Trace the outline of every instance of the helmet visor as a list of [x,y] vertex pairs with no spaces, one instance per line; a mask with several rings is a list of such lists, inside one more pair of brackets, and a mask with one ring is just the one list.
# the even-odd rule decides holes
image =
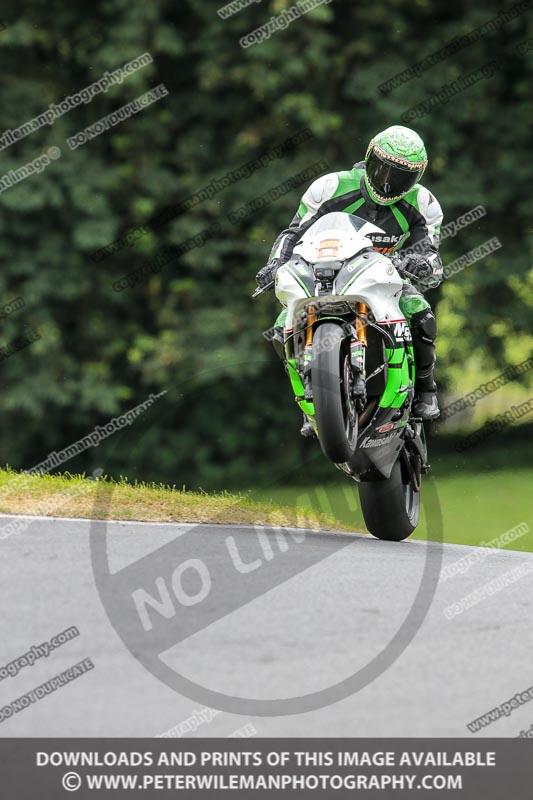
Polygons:
[[366,162],[366,174],[372,188],[380,199],[391,200],[405,195],[418,181],[424,170],[424,166],[419,163],[414,164],[412,168],[399,164],[394,164],[381,157],[374,147]]

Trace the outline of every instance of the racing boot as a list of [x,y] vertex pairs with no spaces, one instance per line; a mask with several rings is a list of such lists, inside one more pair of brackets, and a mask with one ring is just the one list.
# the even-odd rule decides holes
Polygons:
[[301,435],[305,438],[315,438],[315,433],[313,428],[306,415],[304,413],[303,418],[303,424],[300,431]]
[[438,405],[436,388],[434,391],[416,391],[415,398],[413,403],[412,412],[413,416],[426,421],[433,420],[440,416],[440,410]]

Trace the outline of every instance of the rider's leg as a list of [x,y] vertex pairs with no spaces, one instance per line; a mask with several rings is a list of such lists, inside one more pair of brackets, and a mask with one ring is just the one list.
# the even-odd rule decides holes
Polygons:
[[284,343],[284,337],[283,333],[285,322],[287,315],[287,309],[283,308],[276,320],[272,329],[272,336],[271,338],[272,344],[278,356],[283,363],[285,362]]
[[[283,332],[287,315],[287,309],[283,308],[276,320],[273,327],[271,341],[276,353],[284,365],[285,367],[284,337]],[[303,418],[303,423],[300,431],[301,435],[307,438],[315,437],[315,434],[311,424],[304,413]]]
[[415,398],[413,406],[413,414],[424,419],[433,419],[440,415],[437,400],[437,389],[434,379],[435,353],[435,342],[437,331],[435,317],[429,303],[417,289],[409,283],[405,283],[400,300],[400,308],[409,324],[413,338],[413,349],[416,369],[415,386]]

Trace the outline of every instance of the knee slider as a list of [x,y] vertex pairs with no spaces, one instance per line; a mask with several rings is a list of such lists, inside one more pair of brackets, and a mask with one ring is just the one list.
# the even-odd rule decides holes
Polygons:
[[429,343],[434,343],[437,333],[437,328],[435,316],[430,308],[429,308],[414,314],[411,318],[411,327],[414,335],[415,335],[423,341]]
[[402,312],[409,322],[415,314],[431,309],[428,302],[414,287],[407,285],[403,289],[399,304]]

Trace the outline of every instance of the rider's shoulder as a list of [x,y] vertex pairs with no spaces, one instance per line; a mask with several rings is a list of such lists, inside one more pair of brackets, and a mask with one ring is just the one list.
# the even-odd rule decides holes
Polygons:
[[429,192],[425,187],[418,183],[417,183],[404,195],[403,200],[418,209],[419,202],[419,198],[422,199],[425,193]]
[[424,186],[418,183],[404,196],[403,200],[420,212],[427,213],[431,206],[434,211],[436,208],[440,209],[440,205],[433,193]]
[[329,173],[318,178],[312,183],[306,191],[303,197],[304,202],[309,201],[315,206],[332,197],[337,189],[339,182],[338,173]]
[[336,173],[339,179],[339,182],[348,183],[355,183],[358,187],[361,179],[365,173],[365,165],[364,161],[356,163],[350,170],[341,171]]
[[361,178],[364,173],[364,169],[359,169],[356,164],[351,170],[341,171],[327,174],[317,178],[309,187],[302,198],[305,205],[314,208],[337,195],[354,188],[359,187]]

